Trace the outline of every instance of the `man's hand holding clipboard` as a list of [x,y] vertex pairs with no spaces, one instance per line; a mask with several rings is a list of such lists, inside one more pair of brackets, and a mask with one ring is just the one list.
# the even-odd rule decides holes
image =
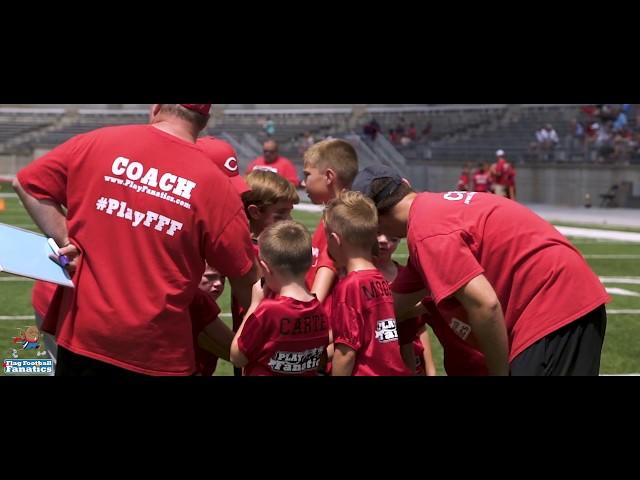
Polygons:
[[53,238],[48,238],[48,243],[53,253],[50,257],[53,260],[68,271],[72,275],[77,267],[77,263],[80,253],[78,249],[75,245],[69,243],[65,246],[61,248],[59,247]]

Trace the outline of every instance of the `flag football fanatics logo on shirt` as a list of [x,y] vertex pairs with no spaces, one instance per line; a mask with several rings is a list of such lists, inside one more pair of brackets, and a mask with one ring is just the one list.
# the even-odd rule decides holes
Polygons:
[[3,368],[5,375],[44,375],[48,376],[53,374],[53,360],[49,359],[42,360],[38,359],[3,359]]
[[395,319],[385,319],[387,320],[378,321],[376,330],[375,334],[376,340],[382,343],[386,343],[391,342],[398,341],[398,334]]

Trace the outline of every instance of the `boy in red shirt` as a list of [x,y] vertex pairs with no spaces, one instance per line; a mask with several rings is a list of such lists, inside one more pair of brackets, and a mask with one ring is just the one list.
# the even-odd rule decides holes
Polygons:
[[471,185],[471,178],[472,172],[470,163],[466,163],[462,171],[458,180],[457,187],[456,187],[458,191],[467,191],[472,190]]
[[[245,213],[249,221],[249,228],[256,258],[258,258],[258,238],[265,229],[278,222],[291,219],[291,214],[294,205],[299,203],[299,196],[292,183],[282,176],[273,172],[264,170],[254,170],[244,178],[248,188],[241,196]],[[233,296],[231,302],[231,307],[233,331],[237,332],[247,312],[241,308]],[[262,291],[253,289],[257,297],[252,299],[253,302],[260,301],[262,297]],[[234,369],[235,376],[241,376],[241,369]]]
[[294,221],[284,221],[273,225],[262,233],[259,240],[260,260],[266,287],[275,294],[262,300],[253,313],[249,314],[242,324],[233,341],[231,349],[231,360],[234,365],[244,369],[244,376],[317,376],[321,359],[329,343],[329,330],[328,319],[320,302],[305,289],[304,276],[311,264],[311,237],[304,226]]
[[189,308],[192,324],[197,374],[203,376],[212,376],[215,372],[219,358],[229,361],[230,348],[234,333],[219,318],[220,310],[216,302],[224,290],[225,279],[218,271],[207,265],[199,286],[199,290]]
[[490,192],[492,187],[491,182],[491,176],[490,172],[489,167],[486,163],[481,163],[478,165],[478,169],[473,175],[473,186],[472,191],[479,192]]
[[[352,182],[358,172],[358,160],[356,151],[351,144],[343,140],[329,139],[318,143],[309,148],[305,154],[304,165],[305,187],[311,201],[317,205],[323,205],[336,198],[341,191],[350,189]],[[312,238],[313,263],[306,277],[307,288],[324,304],[327,313],[331,318],[331,305],[330,294],[338,278],[338,272],[327,252],[327,239],[324,220],[321,220]]]
[[[249,220],[249,228],[256,258],[258,257],[258,238],[263,231],[270,226],[280,221],[291,220],[291,213],[294,205],[299,203],[299,197],[293,185],[281,176],[272,172],[260,170],[256,170],[249,174],[245,179],[249,188],[242,195],[242,200],[246,216]],[[233,296],[232,303],[233,331],[237,332],[246,312],[242,311]]]
[[[426,320],[422,318],[415,318],[398,324],[398,330],[402,354],[408,368],[418,376],[436,376],[436,371],[432,356],[429,335],[426,326]],[[393,255],[398,247],[400,240],[394,237],[389,238],[383,234],[377,236],[378,247],[374,262],[380,272],[391,286],[401,270],[405,267],[392,260]]]
[[610,300],[603,286],[579,252],[551,225],[523,206],[495,195],[472,192],[424,193],[417,195],[392,168],[377,166],[364,169],[354,183],[354,188],[372,198],[378,210],[380,231],[388,235],[407,238],[411,264],[401,275],[416,283],[415,292],[396,296],[396,310],[399,318],[405,318],[405,310],[412,310],[427,294],[426,285],[439,309],[447,301],[455,301],[464,308],[472,334],[485,358],[489,374],[495,375],[578,375],[598,375],[606,325],[606,303]]
[[332,362],[332,376],[406,376],[411,374],[402,358],[393,306],[393,299],[388,282],[373,264],[373,253],[377,240],[377,215],[374,203],[359,192],[343,192],[327,206],[324,217],[330,255],[338,266],[346,270],[346,276],[339,281],[332,295],[333,299],[331,325],[334,347]]

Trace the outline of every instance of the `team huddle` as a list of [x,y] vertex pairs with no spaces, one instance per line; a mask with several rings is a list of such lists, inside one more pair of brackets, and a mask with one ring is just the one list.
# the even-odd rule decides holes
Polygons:
[[[110,127],[74,137],[20,171],[13,185],[38,226],[61,246],[76,288],[70,289],[37,282],[32,299],[43,330],[54,336],[57,346],[56,375],[213,375],[219,358],[231,361],[244,376],[385,376],[436,375],[430,348],[429,327],[443,347],[447,375],[598,375],[606,324],[607,292],[576,249],[555,228],[524,207],[502,196],[475,192],[417,193],[394,170],[380,165],[359,171],[357,153],[349,142],[333,138],[313,145],[304,155],[304,185],[312,202],[326,207],[313,235],[290,215],[299,198],[294,184],[273,167],[257,169],[240,178],[233,148],[214,137],[197,138],[209,119],[209,104],[157,104],[152,107],[149,125]],[[227,278],[231,287],[232,329],[221,320],[218,300]],[[410,256],[405,266],[393,261],[393,252],[406,237]]]

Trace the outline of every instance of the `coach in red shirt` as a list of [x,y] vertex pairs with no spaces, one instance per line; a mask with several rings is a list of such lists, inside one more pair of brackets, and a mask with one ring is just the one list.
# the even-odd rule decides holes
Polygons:
[[297,188],[300,186],[300,181],[295,167],[291,161],[285,157],[279,155],[279,151],[277,142],[273,140],[267,140],[263,146],[263,156],[258,157],[250,163],[246,171],[246,175],[257,169],[266,170],[276,173],[285,178]]
[[465,308],[474,343],[485,356],[488,372],[493,375],[573,375],[598,375],[606,324],[605,304],[610,300],[602,284],[581,255],[553,226],[522,205],[495,195],[473,192],[415,193],[395,171],[386,166],[367,167],[356,178],[353,188],[371,197],[378,208],[380,231],[388,236],[407,238],[410,262],[402,273],[404,285],[413,282],[413,292],[395,295],[397,320],[414,316],[416,306],[429,293],[439,309],[445,300],[454,300]]
[[[18,173],[14,186],[29,213],[44,233],[63,246],[60,253],[69,257],[75,289],[58,288],[47,312],[44,329],[51,324],[59,347],[56,375],[115,375],[132,374],[186,376],[195,373],[195,359],[191,324],[188,309],[197,291],[206,261],[230,280],[233,289],[243,305],[249,306],[252,286],[257,278],[248,226],[240,198],[228,177],[214,168],[195,141],[209,119],[210,104],[156,104],[151,107],[150,124],[108,127],[74,137],[37,160]],[[62,207],[67,207],[66,223]]]

